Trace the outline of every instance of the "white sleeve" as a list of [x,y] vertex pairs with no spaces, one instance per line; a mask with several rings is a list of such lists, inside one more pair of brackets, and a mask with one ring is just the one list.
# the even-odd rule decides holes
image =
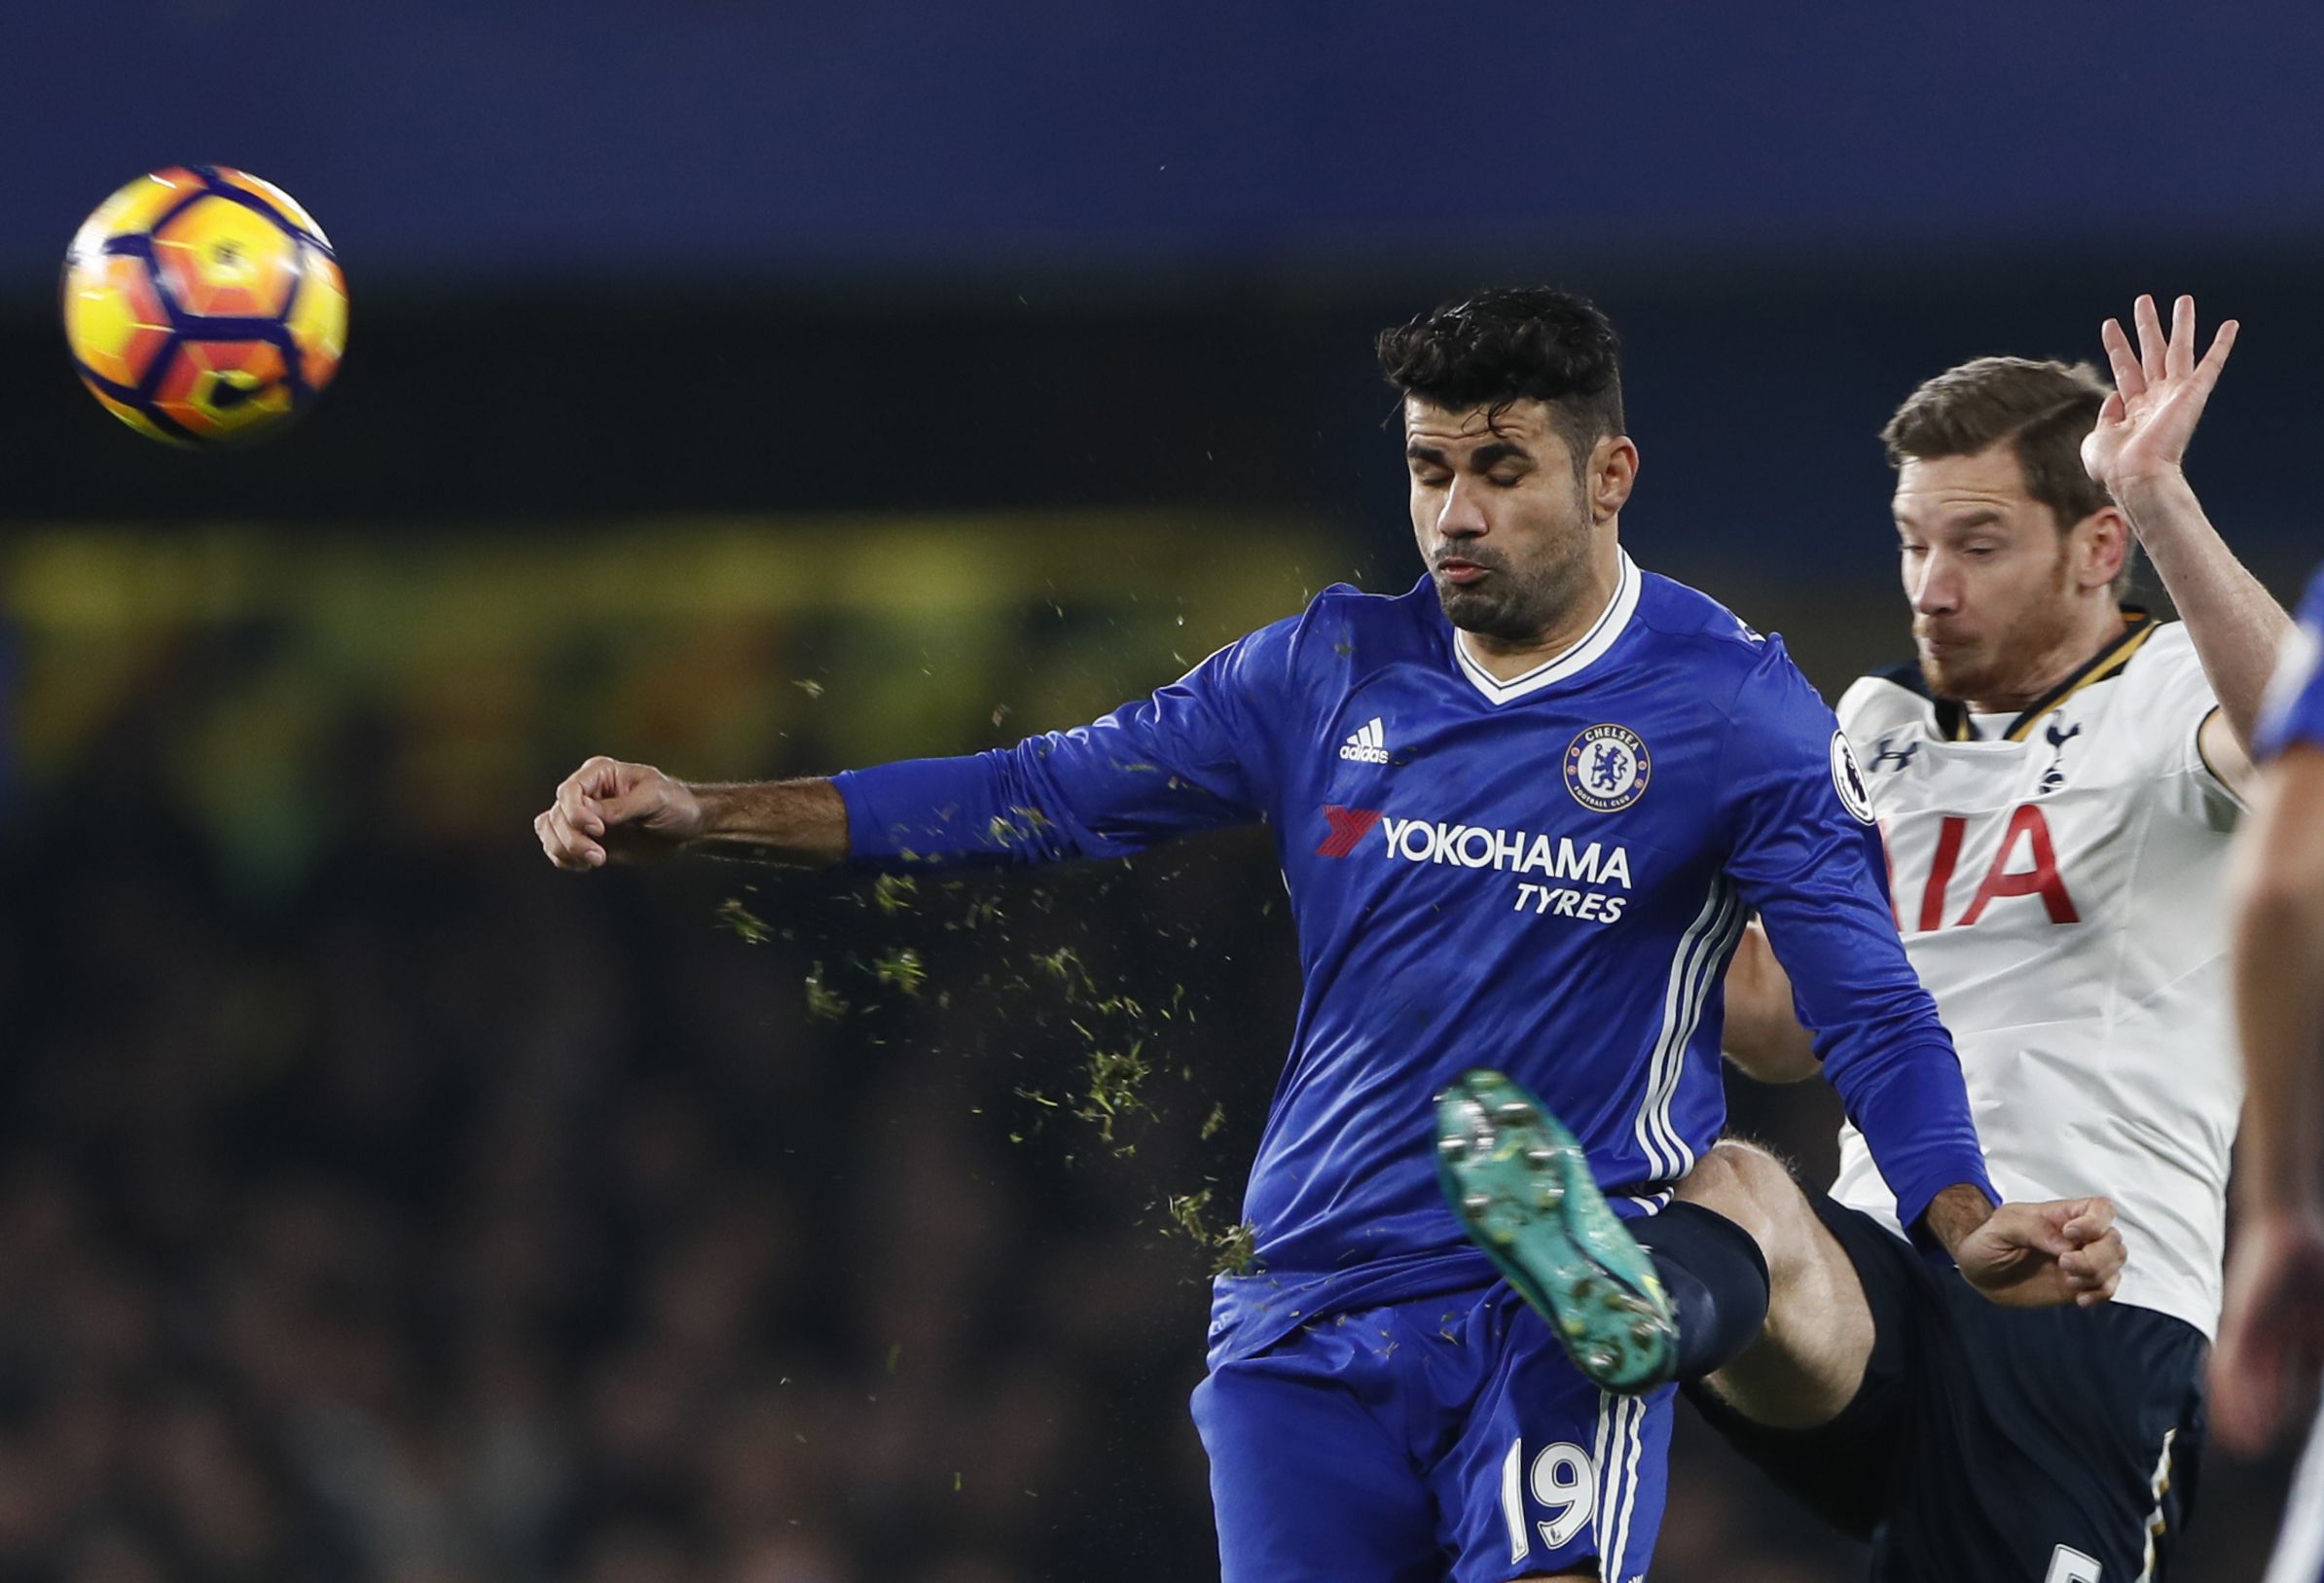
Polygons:
[[1883,685],[1880,677],[1866,675],[1858,678],[1844,691],[1834,712],[1843,730],[1850,735],[1853,747],[1855,734],[1861,727],[1863,714]]
[[1886,777],[1875,774],[1885,764],[1896,761],[1899,750],[1907,757],[1915,743],[1925,739],[1927,700],[1885,675],[1865,675],[1845,690],[1834,713],[1867,780],[1876,812]]
[[2161,782],[2166,805],[2182,816],[2216,830],[2232,830],[2244,808],[2239,798],[2222,781],[2201,754],[2198,738],[2202,725],[2219,705],[2185,625],[2175,622],[2162,625],[2133,658],[2124,676],[2136,728],[2153,758],[2153,772]]

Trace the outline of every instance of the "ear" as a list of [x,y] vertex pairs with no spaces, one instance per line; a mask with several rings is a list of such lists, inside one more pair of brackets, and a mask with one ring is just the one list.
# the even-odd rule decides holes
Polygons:
[[2131,537],[2127,522],[2118,507],[2109,504],[2082,520],[2072,529],[2077,586],[2085,589],[2110,587],[2129,558]]
[[1640,460],[1635,443],[1625,436],[1613,436],[1599,440],[1593,449],[1585,478],[1591,502],[1594,522],[1603,522],[1617,515],[1633,489]]

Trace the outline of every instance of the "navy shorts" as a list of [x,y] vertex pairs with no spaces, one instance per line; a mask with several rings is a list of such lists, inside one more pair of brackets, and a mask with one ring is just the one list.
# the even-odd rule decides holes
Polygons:
[[2201,1382],[2209,1344],[2196,1328],[2159,1312],[2126,1306],[2012,1310],[1988,1302],[1951,1271],[1935,1267],[1872,1218],[1811,1192],[1809,1198],[1857,1269],[1876,1328],[1874,1349],[1858,1397],[1833,1422],[1808,1430],[1767,1429],[1741,1418],[1699,1384],[1686,1388],[1707,1421],[1780,1485],[1845,1532],[1872,1544],[1872,1583],[2119,1583],[2166,1579],[2193,1504],[2205,1431]]
[[1325,1318],[1253,1355],[1220,1363],[1193,1393],[1193,1415],[1210,1457],[1224,1583],[1493,1583],[1600,1565],[1609,1583],[1644,1578],[1664,1508],[1673,1388],[1636,1398],[1608,1396],[1581,1377],[1543,1322],[1508,1286],[1494,1287]]

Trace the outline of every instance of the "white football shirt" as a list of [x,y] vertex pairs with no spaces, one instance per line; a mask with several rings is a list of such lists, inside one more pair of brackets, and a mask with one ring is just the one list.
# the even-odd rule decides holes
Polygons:
[[[1886,840],[1897,920],[1909,956],[1954,1037],[1995,1186],[2010,1199],[2034,1201],[2101,1194],[2114,1199],[2129,1256],[2116,1300],[2170,1313],[2211,1336],[2219,1311],[2227,1174],[2242,1095],[2227,1002],[2224,856],[2239,806],[2199,756],[2197,732],[2216,702],[2184,626],[2126,613],[2122,637],[2022,716],[1969,718],[1958,705],[1931,701],[1910,669],[1858,680],[1837,708]],[[1895,1224],[1895,1203],[1854,1128],[1843,1129],[1834,1199]]]

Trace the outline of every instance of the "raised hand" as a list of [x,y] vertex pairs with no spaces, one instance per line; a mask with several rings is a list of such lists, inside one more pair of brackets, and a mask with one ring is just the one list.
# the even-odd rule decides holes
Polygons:
[[625,763],[600,756],[587,761],[561,783],[552,806],[534,818],[533,827],[546,854],[558,868],[584,873],[613,861],[634,861],[667,855],[701,833],[703,818],[699,803],[690,789],[652,766]]
[[2006,1204],[1952,1249],[1962,1276],[1987,1299],[2009,1307],[2045,1307],[2073,1302],[2086,1308],[2113,1298],[2126,1254],[2110,1200],[2097,1197],[2034,1204]]
[[2208,398],[2234,343],[2239,324],[2232,319],[2222,324],[2199,363],[2196,359],[2196,311],[2193,297],[2182,295],[2175,301],[2170,331],[2165,336],[2153,297],[2140,296],[2132,311],[2139,343],[2135,349],[2119,320],[2108,318],[2100,332],[2117,388],[2103,406],[2096,425],[2081,446],[2085,470],[2122,502],[2125,492],[2178,471]]

